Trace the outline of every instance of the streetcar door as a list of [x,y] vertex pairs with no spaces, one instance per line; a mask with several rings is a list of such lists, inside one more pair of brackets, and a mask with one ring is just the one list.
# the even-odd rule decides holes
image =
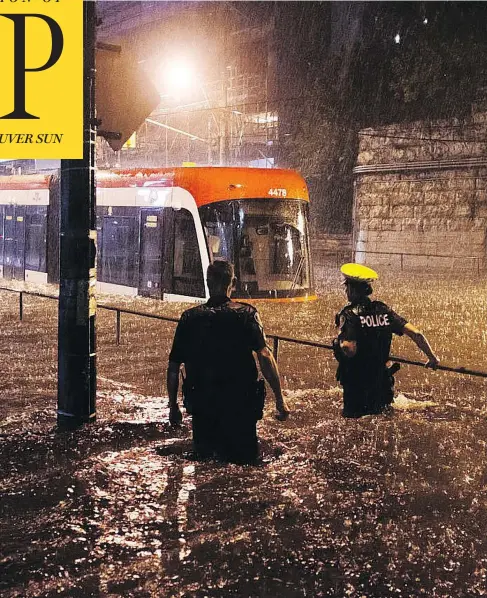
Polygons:
[[4,270],[3,275],[5,279],[9,280],[13,278],[14,258],[15,225],[15,206],[6,205],[4,213]]
[[138,292],[140,295],[157,298],[161,298],[162,294],[162,252],[163,210],[160,208],[141,208],[140,233],[140,252],[139,275]]
[[15,206],[15,228],[16,238],[14,264],[14,278],[17,280],[25,280],[25,206]]
[[25,260],[24,256],[25,242],[25,206],[5,205],[4,220],[4,271],[3,276],[7,279],[24,280],[25,274]]
[[173,278],[172,274],[173,270],[174,252],[174,210],[170,207],[166,207],[163,211],[164,216],[162,224],[162,240],[163,244],[162,257],[162,262],[161,266],[162,270],[162,275],[161,279],[162,285],[162,294],[173,294]]
[[5,207],[0,205],[0,277],[4,277],[4,240],[5,212]]
[[182,208],[178,209],[166,208],[164,214],[164,256],[163,285],[164,293],[176,297],[205,298],[204,278],[201,258],[194,218],[189,210]]

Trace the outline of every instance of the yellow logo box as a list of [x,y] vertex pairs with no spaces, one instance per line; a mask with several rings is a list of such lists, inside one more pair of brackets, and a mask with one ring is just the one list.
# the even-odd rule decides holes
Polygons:
[[0,0],[0,79],[1,83],[0,104],[0,159],[81,159],[83,155],[83,0]]

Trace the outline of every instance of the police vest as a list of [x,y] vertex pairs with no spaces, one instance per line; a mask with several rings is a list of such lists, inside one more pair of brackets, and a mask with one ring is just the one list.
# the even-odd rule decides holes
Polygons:
[[385,304],[379,301],[371,301],[367,299],[358,304],[346,306],[338,315],[340,329],[339,340],[355,340],[357,344],[357,353],[354,362],[355,366],[365,369],[370,368],[375,369],[384,365],[388,361],[392,339],[392,334],[398,329],[394,312]]

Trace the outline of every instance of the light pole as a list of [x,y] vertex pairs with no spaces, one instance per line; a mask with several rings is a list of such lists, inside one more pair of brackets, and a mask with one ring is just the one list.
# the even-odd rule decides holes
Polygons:
[[95,53],[96,19],[95,2],[83,2],[84,19],[84,73],[83,158],[79,160],[61,160],[60,252],[60,277],[58,331],[58,398],[57,421],[59,429],[71,429],[95,420],[96,370],[95,318],[96,312],[95,286],[96,278],[95,253],[96,224],[95,201],[95,152],[96,148],[95,107]]

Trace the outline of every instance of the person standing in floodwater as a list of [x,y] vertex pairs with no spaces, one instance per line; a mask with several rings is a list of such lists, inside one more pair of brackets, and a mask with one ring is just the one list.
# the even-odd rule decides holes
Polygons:
[[426,337],[414,326],[382,302],[369,299],[373,291],[371,282],[379,278],[375,270],[359,264],[348,263],[341,266],[348,303],[336,316],[335,323],[338,329],[338,336],[333,342],[334,354],[338,362],[337,377],[343,388],[343,416],[355,418],[365,415],[382,413],[393,401],[393,390],[394,384],[393,371],[399,369],[398,363],[391,368],[387,366],[393,334],[401,335],[406,334],[428,358],[425,366],[435,369],[439,362]]
[[171,424],[176,425],[181,421],[182,415],[177,402],[180,367],[183,363],[187,375],[182,387],[186,409],[192,416],[193,444],[196,457],[205,458],[215,457],[224,461],[245,464],[255,463],[259,457],[256,423],[262,416],[265,394],[264,380],[259,381],[254,355],[256,354],[262,372],[274,393],[278,419],[285,420],[289,414],[289,409],[282,395],[278,369],[272,353],[268,347],[262,324],[257,310],[249,304],[232,301],[230,297],[236,283],[233,264],[220,259],[209,265],[207,272],[207,280],[210,297],[207,303],[187,310],[183,313],[177,327],[169,360],[167,379]]

